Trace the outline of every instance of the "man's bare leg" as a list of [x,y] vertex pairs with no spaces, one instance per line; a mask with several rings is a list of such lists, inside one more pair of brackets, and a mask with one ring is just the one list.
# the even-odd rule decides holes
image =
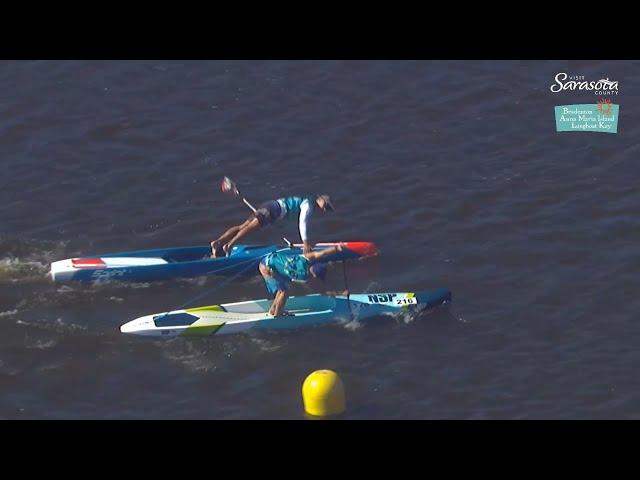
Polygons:
[[269,311],[269,315],[270,314],[277,317],[283,312],[287,297],[286,293],[279,289]]
[[343,250],[343,243],[338,245],[318,252],[311,252],[303,255],[310,261],[317,261],[327,256],[334,254]]
[[231,240],[223,246],[223,250],[228,254],[235,243],[252,231],[256,229],[260,226],[259,222],[257,218],[252,219],[247,221]]
[[[286,300],[286,295],[284,291],[278,290],[271,305],[268,313],[272,315],[277,316],[281,313],[284,307]],[[273,276],[271,269],[267,267],[261,263],[259,266],[259,271],[265,280],[265,281]]]
[[249,225],[252,219],[249,219],[241,224],[234,226],[230,228],[226,231],[217,239],[212,242],[212,246],[215,242],[216,247],[232,238],[243,228]]
[[230,228],[226,231],[217,239],[211,242],[211,247],[213,252],[222,244],[223,244],[236,235],[241,229],[245,227],[249,224],[251,220],[247,220],[239,225]]

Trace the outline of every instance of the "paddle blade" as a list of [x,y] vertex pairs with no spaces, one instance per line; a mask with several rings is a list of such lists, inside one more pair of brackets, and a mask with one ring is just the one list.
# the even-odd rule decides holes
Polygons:
[[225,193],[231,193],[238,196],[239,192],[235,183],[229,178],[225,176],[222,181],[221,186],[221,191]]

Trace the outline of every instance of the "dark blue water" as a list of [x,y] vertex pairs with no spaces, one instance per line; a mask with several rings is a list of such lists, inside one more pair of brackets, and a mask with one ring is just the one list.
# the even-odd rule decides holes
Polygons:
[[[640,62],[223,61],[21,61],[0,63],[0,347],[0,418],[214,418],[219,419],[304,418],[300,390],[305,376],[319,368],[336,369],[346,386],[350,419],[639,418],[637,285],[639,231],[637,221]],[[202,339],[149,340],[121,335],[118,326],[138,316],[170,309],[204,293],[198,305],[265,297],[260,278],[216,289],[219,278],[125,286],[62,286],[51,283],[46,275],[50,261],[99,252],[204,244],[249,214],[243,204],[219,193],[218,184],[224,174],[235,179],[252,202],[306,192],[327,192],[333,196],[337,212],[313,223],[318,241],[369,240],[380,245],[380,257],[348,266],[350,291],[411,291],[446,286],[454,292],[454,308],[413,319],[388,319],[351,329],[340,325],[287,332]],[[559,72],[619,80],[619,133],[556,133],[553,106],[600,101],[592,92],[550,93],[554,75]],[[294,223],[287,228],[264,229],[249,238],[253,244],[297,236]],[[340,288],[342,271],[329,273]]]

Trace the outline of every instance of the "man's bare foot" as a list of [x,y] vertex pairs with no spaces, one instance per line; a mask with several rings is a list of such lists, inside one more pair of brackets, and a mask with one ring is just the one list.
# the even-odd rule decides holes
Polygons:
[[232,246],[228,245],[230,244],[225,244],[222,248],[227,257],[228,256],[229,256]]
[[224,252],[222,251],[220,247],[220,242],[217,240],[215,240],[210,243],[212,252],[211,258],[216,258],[224,256]]

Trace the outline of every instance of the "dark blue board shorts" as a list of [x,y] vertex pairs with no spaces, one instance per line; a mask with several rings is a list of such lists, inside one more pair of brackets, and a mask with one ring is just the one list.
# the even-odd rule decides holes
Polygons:
[[257,218],[259,223],[260,227],[262,227],[273,224],[279,219],[282,212],[281,206],[277,201],[273,200],[274,201],[269,201],[262,204],[256,209],[256,212],[249,218]]

